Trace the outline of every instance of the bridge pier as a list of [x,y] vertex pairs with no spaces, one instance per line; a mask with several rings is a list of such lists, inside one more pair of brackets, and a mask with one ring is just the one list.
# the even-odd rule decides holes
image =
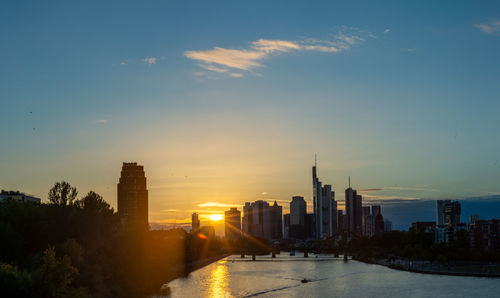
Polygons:
[[272,258],[276,258],[276,253],[274,252],[270,253],[272,254]]
[[243,252],[241,255],[241,258],[245,258],[245,254]]
[[256,255],[252,255],[252,261],[255,261],[256,259]]
[[348,261],[348,257],[347,253],[344,253],[343,258],[344,256],[344,261]]
[[334,255],[335,258],[338,258],[339,257],[339,253],[337,252],[335,252]]
[[304,258],[308,258],[308,252],[306,251],[304,251]]

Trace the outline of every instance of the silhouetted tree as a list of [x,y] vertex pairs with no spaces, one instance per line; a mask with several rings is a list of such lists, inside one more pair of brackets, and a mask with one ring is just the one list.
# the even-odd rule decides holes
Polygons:
[[103,198],[103,197],[93,191],[89,191],[89,192],[86,196],[75,202],[76,206],[83,209],[88,212],[96,214],[111,215],[115,212],[113,209]]
[[62,206],[72,205],[73,201],[75,200],[78,193],[76,187],[72,187],[68,182],[62,181],[63,182],[58,182],[49,190],[48,199],[51,204]]

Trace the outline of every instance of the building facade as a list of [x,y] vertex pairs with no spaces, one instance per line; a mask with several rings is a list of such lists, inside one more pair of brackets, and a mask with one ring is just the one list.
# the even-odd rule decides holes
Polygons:
[[317,168],[315,164],[312,169],[313,183],[313,210],[315,218],[315,231],[317,239],[323,239],[333,237],[337,228],[337,205],[335,201],[335,194],[332,190],[332,185],[324,185],[323,187],[321,182],[317,176]]
[[16,201],[32,203],[36,203],[39,204],[41,201],[41,199],[30,195],[28,195],[19,191],[11,191],[1,190],[0,195],[0,202],[7,199],[11,199]]
[[192,222],[191,233],[193,233],[199,230],[200,228],[200,223],[199,216],[195,211],[192,215]]
[[136,163],[126,163],[124,162],[122,167],[121,174],[117,188],[118,202],[117,203],[119,217],[123,225],[127,228],[146,230],[149,228],[148,219],[148,192],[146,182],[146,178],[143,166]]
[[231,208],[230,210],[226,211],[225,212],[225,235],[226,239],[230,241],[234,241],[238,240],[241,236],[241,212],[236,209],[238,208]]
[[243,209],[244,213],[243,218],[243,232],[247,235],[264,238],[269,240],[282,239],[283,235],[283,230],[282,207],[278,205],[276,200],[272,206],[263,200],[259,200],[251,203],[247,201]]

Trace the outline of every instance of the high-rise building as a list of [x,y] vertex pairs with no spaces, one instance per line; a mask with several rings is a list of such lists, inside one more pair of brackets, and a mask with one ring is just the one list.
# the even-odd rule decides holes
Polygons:
[[290,204],[290,225],[304,225],[305,223],[305,215],[307,212],[307,206],[306,202],[302,196],[293,196],[291,201]]
[[451,200],[437,200],[436,203],[436,224],[437,226],[441,226],[445,225],[445,205],[451,202]]
[[283,238],[285,239],[289,239],[290,237],[289,233],[290,223],[290,214],[284,214],[283,219]]
[[192,215],[192,225],[191,232],[193,233],[199,230],[200,228],[200,223],[199,216],[195,211]]
[[445,219],[445,225],[451,226],[455,226],[459,224],[460,224],[461,204],[457,201],[453,201],[455,202],[450,202],[446,204],[444,209]]
[[312,169],[313,179],[313,209],[315,217],[316,236],[318,239],[322,239],[334,236],[337,229],[336,211],[335,194],[332,190],[332,185],[324,185],[323,187],[321,182],[317,176],[317,168],[315,164]]
[[350,235],[362,235],[362,221],[363,215],[362,217],[363,212],[362,205],[362,196],[357,194],[356,190],[353,189],[349,186],[345,191],[345,203],[347,222],[346,230],[348,231]]
[[377,212],[379,213],[374,217],[374,219],[375,235],[381,235],[384,233],[385,229],[384,220],[382,215],[381,212]]
[[392,230],[392,221],[388,220],[389,219],[384,219],[384,232],[391,232]]
[[132,163],[126,163],[124,162],[122,167],[121,174],[117,187],[118,203],[118,213],[122,223],[125,227],[135,229],[143,229],[147,230],[149,228],[148,221],[148,193],[145,174],[144,167],[134,162]]
[[250,226],[253,221],[253,208],[249,202],[246,202],[243,208],[243,215],[242,226],[243,234],[246,235],[250,235],[251,233],[251,226]]
[[244,207],[243,226],[244,233],[252,236],[265,238],[270,240],[277,239],[281,239],[283,235],[282,218],[282,206],[278,206],[276,200],[271,207],[266,201],[259,200],[252,203],[247,202]]
[[372,214],[375,218],[378,214],[381,214],[381,209],[380,205],[372,205]]
[[283,232],[282,228],[283,224],[282,219],[282,206],[279,206],[276,200],[273,205],[269,207],[269,225],[264,227],[265,234],[265,238],[274,240],[277,239],[282,239],[283,237]]
[[238,208],[230,208],[230,210],[226,211],[225,212],[225,238],[231,241],[235,241],[241,237],[241,212],[236,209]]

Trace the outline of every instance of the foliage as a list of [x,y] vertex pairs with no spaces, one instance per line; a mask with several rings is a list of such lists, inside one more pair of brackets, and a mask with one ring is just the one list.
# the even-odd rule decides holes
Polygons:
[[117,214],[101,196],[92,191],[82,198],[76,200],[77,190],[65,181],[56,184],[49,192],[49,204],[36,204],[7,200],[0,202],[0,268],[0,293],[6,297],[138,297],[152,294],[159,290],[162,284],[187,273],[186,264],[195,262],[203,258],[221,254],[221,243],[216,239],[195,239],[183,230],[157,231],[132,231],[124,230]]
[[76,198],[78,192],[76,188],[71,186],[68,182],[63,181],[61,182],[56,182],[54,186],[49,190],[48,199],[50,203],[61,206],[71,205]]

